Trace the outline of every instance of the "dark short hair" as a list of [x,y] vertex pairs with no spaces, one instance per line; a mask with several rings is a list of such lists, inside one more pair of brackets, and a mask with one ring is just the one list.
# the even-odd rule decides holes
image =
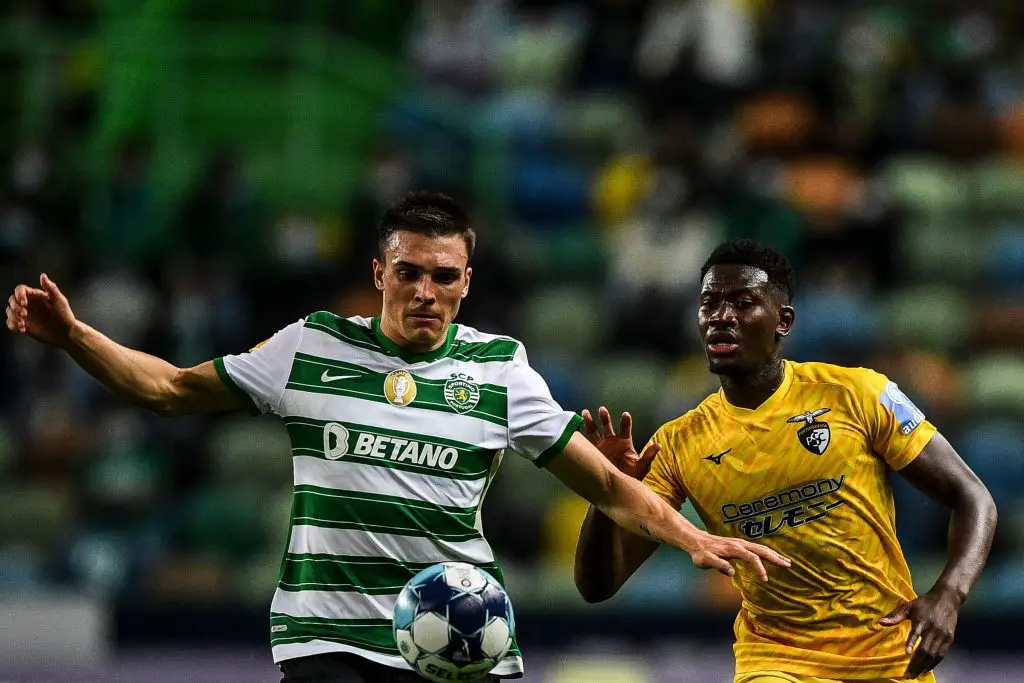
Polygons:
[[754,267],[766,273],[770,284],[785,297],[787,302],[791,300],[795,286],[792,266],[786,256],[770,245],[751,239],[739,239],[725,242],[716,247],[701,269],[701,282],[711,267],[718,265],[734,265]]
[[399,230],[407,230],[435,237],[453,235],[462,235],[465,240],[468,256],[472,257],[476,242],[476,233],[466,212],[450,197],[442,193],[429,191],[411,191],[388,207],[382,216],[379,227],[379,253],[382,257],[392,235]]

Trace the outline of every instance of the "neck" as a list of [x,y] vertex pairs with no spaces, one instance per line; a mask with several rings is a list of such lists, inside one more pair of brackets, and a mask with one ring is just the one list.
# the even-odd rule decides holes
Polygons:
[[400,326],[382,313],[380,317],[380,331],[392,342],[408,352],[415,353],[426,353],[435,350],[444,344],[448,331],[447,326],[442,330],[442,334],[434,342],[419,343],[410,341],[402,335]]
[[729,403],[738,407],[750,409],[755,409],[764,403],[778,388],[782,383],[785,373],[785,366],[783,360],[780,355],[750,373],[721,375],[720,380],[724,392]]

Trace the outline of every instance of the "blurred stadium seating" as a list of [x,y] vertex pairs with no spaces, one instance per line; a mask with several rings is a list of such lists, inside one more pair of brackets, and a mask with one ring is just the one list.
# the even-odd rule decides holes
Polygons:
[[[1024,650],[1024,642],[982,620],[1024,609],[1024,43],[1024,6],[1010,2],[818,2],[814,0],[438,0],[429,2],[20,0],[0,11],[0,126],[5,173],[0,178],[0,270],[5,288],[47,272],[68,292],[79,316],[113,337],[185,365],[245,349],[313,309],[373,315],[379,303],[368,281],[379,208],[413,185],[444,189],[473,207],[481,244],[462,322],[525,339],[532,359],[564,406],[632,410],[640,439],[714,390],[692,328],[700,264],[717,240],[741,235],[770,240],[798,265],[797,326],[788,349],[792,358],[872,366],[899,381],[987,482],[1000,505],[1001,523],[990,566],[963,613],[971,645]],[[173,636],[168,614],[236,613],[240,642],[258,649],[286,528],[290,480],[282,428],[271,421],[197,418],[162,420],[115,402],[59,354],[7,335],[0,346],[0,596],[68,592],[100,600],[114,613],[116,637],[146,647]],[[724,625],[716,633],[722,681],[728,676],[727,626],[736,596],[713,575],[694,572],[684,557],[662,550],[609,606],[585,607],[571,589],[571,552],[585,507],[531,467],[509,459],[488,497],[483,523],[506,568],[516,606],[546,633],[545,620],[585,630],[589,615],[707,615]],[[945,556],[945,512],[896,479],[898,527],[919,587],[927,587]],[[647,673],[642,667],[561,669],[554,663],[544,681],[692,681],[714,673]],[[1023,670],[994,667],[988,680],[1019,680]],[[670,627],[692,635],[702,617]],[[1011,616],[1004,626],[1020,634],[1024,621]]]

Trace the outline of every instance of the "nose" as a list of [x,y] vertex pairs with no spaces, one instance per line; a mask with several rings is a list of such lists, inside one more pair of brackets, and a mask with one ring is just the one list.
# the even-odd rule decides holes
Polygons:
[[730,327],[735,325],[737,321],[735,308],[727,302],[723,302],[713,309],[708,316],[708,323],[713,327]]
[[421,302],[431,302],[435,299],[434,287],[431,278],[427,276],[424,276],[418,279],[415,295],[416,299]]

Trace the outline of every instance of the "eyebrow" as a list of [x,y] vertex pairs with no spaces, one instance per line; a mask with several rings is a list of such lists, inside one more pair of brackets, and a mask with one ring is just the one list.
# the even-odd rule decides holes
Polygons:
[[740,287],[740,288],[724,290],[706,289],[702,289],[699,296],[709,296],[713,295],[718,296],[736,296],[743,295],[764,296],[755,289],[747,287]]
[[[443,266],[433,269],[433,273],[453,274],[457,275],[461,273],[461,269],[457,267]],[[402,260],[401,260],[394,263],[393,265],[397,268],[401,267],[419,270],[426,270],[424,267],[418,264]]]

